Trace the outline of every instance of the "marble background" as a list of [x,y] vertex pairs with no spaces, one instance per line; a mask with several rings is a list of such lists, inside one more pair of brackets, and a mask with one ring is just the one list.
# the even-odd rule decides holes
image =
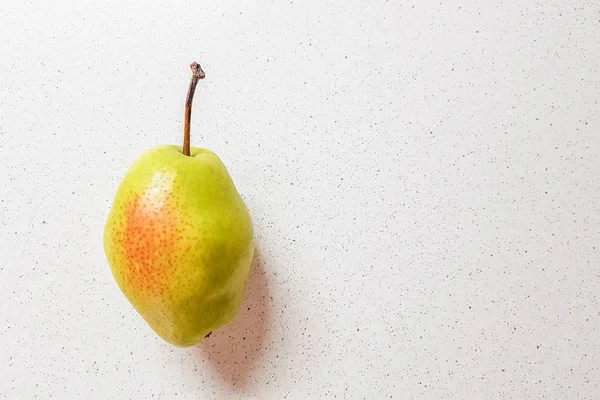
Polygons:
[[[0,399],[596,399],[600,390],[600,4],[596,1],[380,1],[114,1],[40,1],[4,0],[0,8]],[[182,141],[183,104],[193,60],[201,63],[208,77],[198,86],[192,123],[192,145],[212,148],[226,163],[254,219],[257,251],[243,307],[235,321],[196,347],[181,350],[167,345],[150,330],[122,296],[112,278],[102,248],[102,229],[119,181],[133,161],[149,147]]]

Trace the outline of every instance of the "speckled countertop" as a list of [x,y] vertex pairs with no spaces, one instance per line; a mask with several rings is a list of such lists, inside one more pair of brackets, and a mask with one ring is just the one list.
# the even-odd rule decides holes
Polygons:
[[[596,1],[263,1],[165,2],[65,1],[60,4],[8,0],[0,5],[0,399],[598,399],[600,388],[600,4]],[[208,76],[198,87],[192,123],[192,145],[212,148],[228,167],[254,218],[257,251],[244,304],[236,320],[195,348],[181,350],[165,344],[145,324],[120,293],[107,266],[102,247],[103,226],[118,183],[135,157],[157,144],[181,143],[184,98],[189,78],[189,62],[200,61]]]

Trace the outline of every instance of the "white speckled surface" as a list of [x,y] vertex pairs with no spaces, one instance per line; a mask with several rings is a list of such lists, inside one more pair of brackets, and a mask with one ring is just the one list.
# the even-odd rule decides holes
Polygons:
[[[596,1],[279,1],[168,1],[72,1],[48,2],[4,0],[0,10],[0,399],[598,399],[600,382],[600,4]],[[130,164],[142,151],[161,143],[181,143],[183,102],[193,59],[201,62],[208,76],[199,86],[192,128],[192,144],[216,150],[228,167],[254,218],[258,251],[244,306],[236,321],[194,349],[176,349],[158,339],[121,295],[106,264],[102,247],[103,225],[117,185]]]

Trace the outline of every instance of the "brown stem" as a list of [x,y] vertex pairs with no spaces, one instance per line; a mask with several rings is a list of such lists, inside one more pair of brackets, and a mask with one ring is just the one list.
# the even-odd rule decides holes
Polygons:
[[184,141],[182,151],[183,155],[190,156],[190,132],[191,112],[193,100],[194,95],[198,80],[205,78],[205,74],[201,67],[198,63],[194,62],[190,65],[192,72],[192,76],[187,95],[185,106],[184,133]]

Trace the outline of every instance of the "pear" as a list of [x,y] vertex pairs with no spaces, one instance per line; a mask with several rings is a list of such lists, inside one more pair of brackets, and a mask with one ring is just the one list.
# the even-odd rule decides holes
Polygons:
[[196,344],[215,330],[231,321],[239,309],[253,254],[253,229],[250,215],[225,166],[218,156],[209,150],[190,147],[190,126],[192,101],[197,82],[205,76],[200,66],[194,62],[191,66],[193,72],[185,107],[184,146],[165,145],[149,150],[136,160],[124,177],[117,192],[105,226],[104,237],[105,253],[113,275],[119,287],[135,309],[158,335],[175,346],[184,347]]

